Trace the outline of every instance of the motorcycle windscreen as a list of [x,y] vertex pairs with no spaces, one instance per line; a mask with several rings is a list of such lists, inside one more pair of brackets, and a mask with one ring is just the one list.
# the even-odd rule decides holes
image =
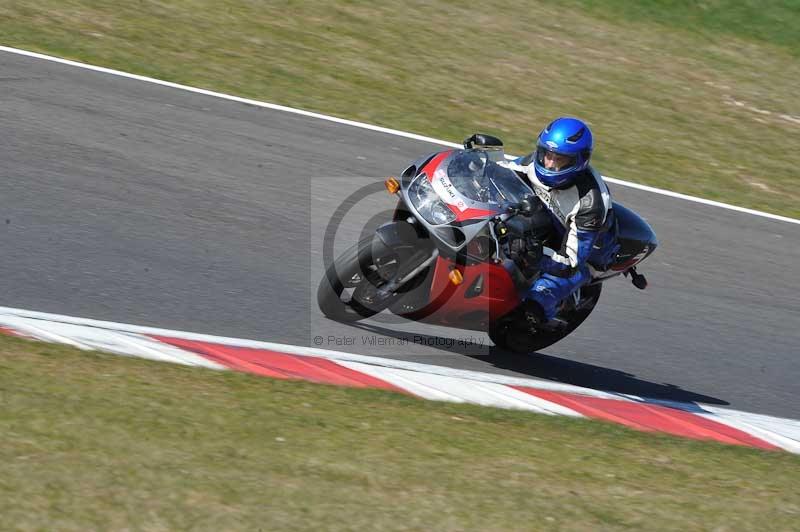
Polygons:
[[465,150],[454,155],[448,165],[447,170],[447,177],[461,196],[470,201],[482,204],[483,209],[490,206],[501,209],[510,204],[518,203],[531,194],[531,190],[526,185],[512,170],[503,167],[492,161],[485,152],[477,150]]

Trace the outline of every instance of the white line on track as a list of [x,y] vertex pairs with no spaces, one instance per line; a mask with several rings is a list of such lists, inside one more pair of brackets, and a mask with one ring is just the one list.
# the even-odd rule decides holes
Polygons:
[[[0,45],[0,51],[53,62],[130,79],[154,84],[227,100],[327,121],[368,130],[449,147],[460,148],[461,144],[407,132],[294,108],[217,92],[209,90],[175,83],[107,68],[65,59],[11,47]],[[611,183],[665,196],[784,222],[800,225],[800,219],[791,218],[688,195],[609,177],[603,176],[605,180]]]

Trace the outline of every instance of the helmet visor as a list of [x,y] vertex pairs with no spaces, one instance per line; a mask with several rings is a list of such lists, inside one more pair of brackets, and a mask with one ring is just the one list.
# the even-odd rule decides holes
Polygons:
[[562,154],[543,146],[538,146],[537,148],[536,157],[538,164],[547,170],[553,172],[559,172],[567,170],[575,166],[577,161],[577,156]]

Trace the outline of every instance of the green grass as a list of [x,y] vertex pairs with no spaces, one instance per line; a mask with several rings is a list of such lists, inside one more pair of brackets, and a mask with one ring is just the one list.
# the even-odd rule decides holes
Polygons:
[[792,53],[800,56],[800,34],[797,30],[797,23],[800,16],[800,0],[773,1],[735,0],[640,0],[633,2],[622,0],[560,0],[552,4],[567,5],[589,11],[594,15],[613,22],[621,18],[630,21],[659,23],[668,28],[680,28],[702,35],[720,34],[731,37],[744,38],[785,47]]
[[800,218],[800,99],[796,95],[800,71],[800,2],[707,1],[703,2],[572,0],[568,2],[515,0],[499,4],[477,4],[444,0],[414,1],[401,4],[384,0],[331,2],[288,0],[194,0],[115,2],[103,0],[11,0],[0,5],[0,42],[171,80],[458,141],[477,129],[501,135],[516,154],[529,149],[536,132],[552,117],[569,113],[588,119],[596,132],[596,167],[608,175]]
[[4,530],[467,530],[725,529],[792,529],[800,518],[800,456],[635,432],[616,425],[480,407],[423,401],[399,394],[275,380],[132,359],[12,338],[0,338],[0,527]]

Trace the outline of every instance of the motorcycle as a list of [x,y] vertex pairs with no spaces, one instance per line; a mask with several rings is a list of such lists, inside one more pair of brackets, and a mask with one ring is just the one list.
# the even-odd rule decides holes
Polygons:
[[645,289],[646,279],[636,269],[659,245],[652,229],[640,216],[615,201],[607,230],[614,231],[618,250],[609,265],[590,264],[592,281],[561,303],[555,321],[539,324],[523,305],[524,295],[540,273],[537,268],[543,245],[558,249],[561,239],[546,208],[519,175],[498,163],[503,159],[502,142],[490,136],[479,136],[478,141],[465,144],[465,149],[451,149],[433,153],[412,163],[397,177],[385,180],[386,191],[399,198],[392,219],[339,256],[327,268],[317,290],[318,304],[325,317],[342,322],[355,322],[387,310],[406,319],[450,327],[484,331],[497,346],[518,353],[530,353],[556,343],[574,331],[587,318],[598,303],[604,281],[620,275],[630,276],[635,287]]

